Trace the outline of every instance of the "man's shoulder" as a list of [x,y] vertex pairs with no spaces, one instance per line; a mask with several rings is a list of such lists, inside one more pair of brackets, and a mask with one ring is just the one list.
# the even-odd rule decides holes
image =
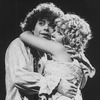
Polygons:
[[11,42],[9,46],[12,47],[13,46],[17,46],[24,45],[23,40],[22,42],[20,38],[17,38],[15,39]]
[[[26,52],[30,54],[35,53],[36,55],[36,50],[33,49],[22,41],[20,38],[17,38],[13,40],[8,47],[8,50],[11,51],[16,51],[16,52],[20,50],[20,51],[25,52]],[[31,53],[29,53],[29,52],[30,52]]]
[[9,44],[12,45],[18,44],[22,42],[20,38],[16,38]]
[[24,45],[23,40],[22,42],[20,38],[17,38],[15,39],[9,44],[8,49],[14,50],[15,49],[24,47]]

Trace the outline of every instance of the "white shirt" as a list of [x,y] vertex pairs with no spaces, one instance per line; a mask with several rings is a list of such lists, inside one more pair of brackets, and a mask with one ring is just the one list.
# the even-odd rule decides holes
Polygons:
[[34,65],[33,60],[34,60],[33,56],[30,51],[30,48],[25,46],[23,42],[18,38],[14,40],[9,46],[6,52],[5,59],[5,69],[6,73],[5,77],[6,83],[6,100],[33,100],[33,98],[34,96],[36,100],[36,96],[32,95],[34,94],[38,94],[39,89],[41,86],[41,80],[43,77],[41,74],[34,72]]

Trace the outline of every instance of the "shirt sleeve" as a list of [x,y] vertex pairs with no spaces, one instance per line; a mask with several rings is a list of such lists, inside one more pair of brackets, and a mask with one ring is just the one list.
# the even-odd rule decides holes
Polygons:
[[96,71],[94,67],[93,68],[91,64],[91,67],[91,69],[90,69],[86,66],[90,66],[90,65],[85,64],[81,63],[80,64],[81,68],[82,67],[83,72],[83,76],[81,84],[81,89],[84,88],[84,87],[86,84],[89,76],[91,79],[95,74]]
[[32,65],[33,61],[29,59],[29,55],[28,55],[26,50],[25,49],[24,43],[23,45],[19,43],[15,42],[13,43],[11,43],[11,44],[7,50],[5,58],[6,70],[7,78],[8,76],[9,80],[13,83],[13,85],[24,92],[29,94],[38,93],[39,90],[41,86],[41,84],[43,77],[41,74],[34,72],[33,63]]
[[45,78],[40,81],[44,81],[40,83],[42,83],[42,87],[40,88],[39,95],[46,94],[51,95],[58,85],[61,79],[61,77],[56,75],[48,75],[50,76],[45,76]]

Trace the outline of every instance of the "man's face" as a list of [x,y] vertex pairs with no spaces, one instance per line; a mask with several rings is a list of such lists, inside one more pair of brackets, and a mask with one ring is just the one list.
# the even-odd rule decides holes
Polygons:
[[54,29],[50,26],[50,22],[46,21],[48,20],[42,19],[44,20],[38,20],[35,26],[34,31],[33,31],[35,36],[42,37],[42,38],[51,39],[51,34],[53,33]]

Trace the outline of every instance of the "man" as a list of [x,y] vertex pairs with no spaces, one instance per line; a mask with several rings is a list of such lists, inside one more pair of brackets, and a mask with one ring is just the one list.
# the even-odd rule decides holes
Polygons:
[[[6,100],[36,100],[40,99],[38,97],[39,91],[45,81],[43,81],[44,79],[45,78],[41,75],[42,71],[43,70],[41,70],[47,58],[46,54],[40,52],[34,49],[34,50],[29,46],[22,41],[21,42],[20,38],[17,38],[13,41],[12,41],[8,48],[6,52],[5,59],[6,77]],[[29,13],[26,17],[23,23],[21,23],[22,32],[23,31],[28,31],[26,30],[33,32],[33,34],[42,38],[50,39],[50,35],[53,31],[54,26],[55,28],[54,20],[59,17],[62,16],[63,16],[63,12],[53,4],[51,3],[44,3],[37,6],[37,7],[30,12]],[[56,90],[61,93],[67,93],[69,97],[71,97],[75,95],[77,90],[77,87],[72,85],[71,83],[70,83],[66,85],[66,81],[61,80],[58,85],[58,87]]]

